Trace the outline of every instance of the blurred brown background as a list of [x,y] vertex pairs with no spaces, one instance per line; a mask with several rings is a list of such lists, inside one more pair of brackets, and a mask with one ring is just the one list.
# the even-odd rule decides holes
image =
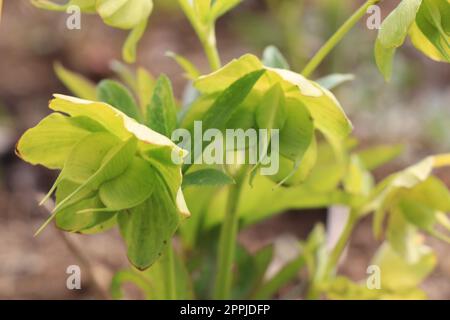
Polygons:
[[[45,210],[37,206],[35,195],[48,189],[56,174],[45,169],[31,166],[19,160],[14,154],[14,144],[23,131],[34,125],[49,112],[46,105],[52,93],[68,93],[54,75],[52,64],[56,60],[96,81],[113,75],[108,64],[115,59],[120,59],[121,46],[127,33],[104,26],[98,17],[82,15],[82,30],[67,30],[65,24],[66,14],[41,11],[31,6],[28,0],[5,0],[0,32],[0,298],[51,299],[77,298],[88,299],[95,297],[92,281],[86,280],[81,291],[66,290],[67,265],[83,263],[67,247],[65,240],[55,228],[49,227],[38,238],[33,238],[33,233],[46,217]],[[339,88],[336,94],[355,125],[355,133],[364,146],[379,143],[404,143],[407,151],[400,159],[376,172],[378,178],[420,159],[427,154],[450,151],[450,71],[448,65],[439,64],[422,57],[409,43],[397,54],[394,78],[390,84],[385,84],[374,64],[372,51],[376,30],[368,30],[364,20],[333,53],[318,72],[317,76],[335,72],[356,74],[356,80]],[[299,70],[305,62],[362,0],[317,0],[313,1],[291,0],[244,0],[242,5],[218,22],[218,41],[223,63],[248,52],[260,55],[265,46],[275,44],[285,53],[294,69]],[[172,0],[155,0],[155,8],[147,31],[139,46],[138,64],[147,68],[155,75],[165,72],[172,80],[179,98],[186,82],[179,67],[163,54],[168,50],[185,55],[207,73],[208,68],[199,43],[186,20]],[[124,248],[117,234],[113,231],[105,234],[90,236],[71,235],[70,239],[88,258],[101,286],[107,287],[112,273],[127,265]],[[287,212],[242,232],[241,241],[250,248],[259,247],[282,235],[291,234],[301,238],[305,236],[315,222],[324,220],[324,210],[310,212]],[[377,245],[370,232],[370,220],[358,226],[352,241],[348,258],[341,271],[356,280],[364,278],[366,266]],[[438,252],[439,265],[423,287],[431,299],[450,299],[450,247],[440,242],[430,239],[429,244]],[[450,185],[450,172],[440,171],[439,175]],[[384,12],[399,1],[385,1]]]

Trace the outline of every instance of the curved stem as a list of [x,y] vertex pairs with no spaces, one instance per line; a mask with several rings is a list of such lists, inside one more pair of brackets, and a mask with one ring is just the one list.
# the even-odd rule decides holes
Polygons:
[[356,24],[366,13],[368,8],[373,5],[381,1],[382,0],[368,0],[348,19],[344,23],[333,35],[319,50],[309,62],[305,67],[302,72],[305,77],[309,77],[317,68],[320,64],[327,56],[331,51]]
[[229,187],[229,191],[227,203],[227,209],[225,215],[225,219],[222,225],[218,247],[217,267],[217,272],[214,291],[214,299],[229,299],[231,290],[232,280],[232,272],[233,262],[235,257],[236,241],[238,230],[238,218],[237,211],[241,192],[245,179],[247,168],[243,167],[236,178],[236,184]]

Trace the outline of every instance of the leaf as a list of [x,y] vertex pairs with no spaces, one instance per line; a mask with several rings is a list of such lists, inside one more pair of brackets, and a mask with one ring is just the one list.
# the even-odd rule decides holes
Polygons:
[[347,173],[343,180],[344,189],[349,193],[353,194],[357,194],[367,196],[373,188],[374,183],[373,178],[367,170],[366,170],[358,156],[352,154],[348,168]]
[[115,273],[111,281],[110,290],[112,299],[122,299],[123,297],[122,286],[126,283],[132,283],[135,285],[143,292],[146,299],[150,300],[154,293],[154,291],[151,282],[141,273],[137,271],[131,269],[129,270],[121,270]]
[[384,48],[397,48],[403,44],[410,28],[416,18],[417,13],[423,0],[403,0],[385,19],[378,34],[378,40]]
[[384,77],[387,82],[391,79],[392,75],[393,62],[396,50],[396,48],[387,48],[383,47],[383,46],[378,39],[377,39],[375,43],[375,59],[377,67]]
[[302,268],[305,264],[305,260],[303,255],[299,255],[298,257],[293,260],[289,262],[284,266],[273,276],[268,280],[264,282],[256,289],[252,298],[262,300],[266,299],[270,299],[281,289],[295,278],[299,273]]
[[184,71],[187,78],[193,80],[197,79],[201,74],[200,72],[194,64],[186,58],[173,52],[170,51],[166,53],[166,56],[173,58]]
[[140,205],[126,211],[119,213],[118,219],[121,232],[126,242],[128,251],[128,258],[133,265],[140,270],[144,270],[150,267],[162,254],[164,248],[171,239],[180,222],[180,217],[174,202],[167,189],[164,182],[158,177],[155,182],[155,188],[150,198]]
[[402,153],[404,149],[403,145],[380,145],[372,147],[367,148],[357,152],[357,154],[366,169],[370,171],[375,169],[391,161],[396,158]]
[[267,91],[262,100],[262,103],[257,107],[256,112],[256,121],[259,128],[271,130],[272,129],[282,129],[286,121],[287,116],[286,105],[283,91],[279,84],[275,84],[274,86]]
[[108,211],[119,211],[134,207],[138,205],[150,197],[155,187],[156,173],[149,163],[141,158],[135,157],[129,166],[120,176],[108,181],[100,186],[99,193],[100,200],[106,207]]
[[377,252],[371,264],[379,266],[381,270],[381,288],[395,291],[402,290],[409,290],[417,287],[433,270],[436,264],[436,258],[431,249],[423,245],[416,244],[419,255],[418,259],[415,263],[410,263],[406,261],[393,250],[388,243],[384,243]]
[[61,178],[70,180],[80,184],[84,182],[88,179],[98,170],[101,165],[102,161],[111,149],[116,145],[120,143],[120,140],[112,134],[105,132],[101,132],[99,133],[92,133],[80,140],[72,149],[64,165],[64,167],[60,175]]
[[85,181],[80,186],[64,199],[59,202],[54,209],[54,212],[61,210],[67,206],[76,202],[85,197],[88,192],[98,189],[101,184],[122,174],[126,170],[134,156],[136,149],[137,141],[133,137],[127,141],[121,143],[112,148],[105,156],[102,160],[101,164],[97,171]]
[[334,73],[336,74],[331,74],[329,75],[316,80],[317,83],[321,86],[329,90],[335,89],[335,88],[344,83],[349,81],[353,81],[356,77],[352,74],[344,74]]
[[161,75],[158,79],[156,83],[151,101],[147,107],[145,124],[150,128],[169,138],[177,126],[177,117],[176,119],[177,110],[170,81],[165,75]]
[[400,47],[403,44],[408,33],[415,20],[417,13],[422,2],[422,0],[403,0],[389,15],[383,22],[376,41],[375,48],[375,57],[377,65],[380,71],[384,76],[386,80],[390,80],[392,73],[392,63],[396,48]]
[[209,94],[222,91],[235,80],[250,72],[262,69],[266,71],[259,81],[255,85],[253,91],[262,95],[265,92],[276,83],[280,83],[283,89],[286,99],[292,99],[303,105],[307,108],[315,123],[315,127],[322,131],[330,141],[337,145],[339,141],[347,137],[352,130],[352,126],[339,103],[331,92],[315,83],[292,71],[274,68],[264,67],[257,57],[247,54],[236,60],[235,59],[219,70],[209,75],[203,76],[197,79],[194,84],[197,89],[202,93]]
[[419,202],[412,199],[401,199],[399,205],[407,220],[414,225],[424,230],[428,231],[432,231],[433,227],[436,222],[436,211],[426,206]]
[[106,130],[114,134],[122,140],[126,140],[133,136],[139,140],[139,147],[143,149],[158,147],[168,147],[181,157],[185,156],[186,152],[174,144],[171,140],[141,124],[137,123],[134,119],[130,118],[118,110],[105,103],[84,100],[62,95],[55,95],[55,99],[52,100],[49,107],[55,111],[63,112],[74,117],[82,116],[94,119]]
[[141,117],[136,103],[130,91],[126,87],[121,84],[117,82],[112,80],[107,79],[100,82],[97,87],[97,96],[99,100],[113,106],[117,109],[121,111],[128,116],[138,121],[139,121]]
[[[62,210],[57,213],[55,218],[57,227],[68,232],[82,232],[99,225],[110,219],[115,215],[115,212],[109,213],[95,213],[91,211],[87,211],[83,213],[78,212],[90,208],[104,207],[98,196],[93,195],[75,203]],[[64,179],[59,185],[56,194],[57,203],[61,201],[76,189],[79,185]]]
[[221,186],[235,183],[234,179],[223,171],[215,169],[202,169],[186,174],[183,179],[183,188],[190,186]]
[[287,61],[277,47],[273,46],[269,46],[265,48],[263,53],[262,62],[265,66],[275,68],[286,69],[290,70],[290,67]]
[[91,81],[79,74],[73,72],[63,67],[61,63],[55,61],[54,67],[55,72],[61,82],[73,93],[79,98],[91,100],[95,100],[96,96],[95,84]]
[[280,131],[280,154],[289,159],[295,162],[300,161],[307,149],[310,145],[314,134],[314,123],[308,110],[305,106],[294,99],[288,98],[286,101],[286,121]]
[[113,60],[110,64],[110,69],[118,76],[121,81],[125,84],[134,92],[138,92],[139,90],[137,81],[136,77],[134,73],[129,67],[129,66],[117,60]]
[[143,36],[145,32],[148,23],[146,19],[144,19],[137,25],[132,29],[127,38],[122,48],[122,55],[125,62],[129,63],[133,63],[136,61],[136,57],[137,45],[140,40]]
[[260,285],[273,258],[273,246],[269,245],[259,250],[253,255],[241,246],[237,246],[236,269],[236,273],[234,277],[234,282],[240,285],[235,287],[232,294],[232,299],[249,299],[253,293]]
[[78,121],[58,113],[54,113],[43,119],[37,126],[26,131],[20,139],[16,147],[16,154],[25,161],[35,165],[40,164],[52,169],[62,169],[67,157],[74,146],[83,138],[91,133],[88,127],[83,126],[81,122],[85,122],[85,118],[78,118]]
[[169,272],[172,272],[171,267],[173,267],[173,272],[175,276],[175,299],[194,299],[194,293],[192,287],[192,283],[189,272],[186,267],[186,263],[184,260],[182,255],[173,249],[173,265],[167,254],[167,250],[152,266],[152,267],[140,273],[144,275],[147,280],[151,283],[153,288],[151,298],[161,300],[173,299],[174,298],[169,291],[166,280]]
[[236,108],[242,103],[256,83],[266,71],[264,70],[259,70],[252,72],[245,75],[234,82],[225,90],[218,97],[203,117],[203,124],[204,130],[211,128],[223,129],[225,125],[231,117]]
[[[415,26],[417,26],[417,29],[412,28],[412,32],[421,32],[425,38],[424,45],[416,41],[412,43],[426,54],[436,60],[450,62],[450,29],[447,22],[450,17],[450,2],[443,0],[423,0],[423,3],[417,14]],[[434,47],[430,55],[425,47],[430,44]],[[438,54],[435,54],[436,50]]]
[[97,12],[103,20],[105,24],[118,28],[125,29],[131,29],[133,28],[148,18],[153,8],[153,0],[97,0],[96,5]]
[[137,86],[136,90],[138,94],[141,110],[145,118],[146,108],[151,101],[151,97],[152,97],[155,85],[155,80],[151,74],[145,69],[140,67],[137,71]]
[[430,176],[424,181],[420,183],[413,188],[402,194],[402,195],[415,200],[430,207],[443,212],[450,212],[450,192],[445,184],[436,177]]

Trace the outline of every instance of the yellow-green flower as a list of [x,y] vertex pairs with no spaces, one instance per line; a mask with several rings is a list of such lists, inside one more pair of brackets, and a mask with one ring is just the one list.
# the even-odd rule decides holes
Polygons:
[[59,228],[70,232],[92,233],[101,231],[118,223],[127,244],[130,261],[137,267],[141,269],[147,268],[157,259],[163,248],[174,233],[181,219],[189,215],[181,189],[182,176],[181,167],[173,162],[173,154],[182,158],[187,154],[166,137],[137,122],[106,103],[89,101],[62,95],[55,95],[49,106],[54,112],[44,119],[35,127],[27,131],[18,142],[17,153],[22,159],[34,165],[38,164],[61,171],[49,195],[56,189],[56,205],[52,217],[56,217],[56,223]]

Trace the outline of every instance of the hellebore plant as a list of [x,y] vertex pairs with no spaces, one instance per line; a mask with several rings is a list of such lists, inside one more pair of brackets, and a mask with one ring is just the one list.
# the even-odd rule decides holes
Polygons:
[[[17,145],[17,154],[25,161],[61,171],[46,199],[55,191],[56,205],[52,215],[39,231],[54,218],[58,228],[68,232],[97,233],[118,225],[127,247],[132,269],[119,271],[113,278],[110,292],[114,298],[121,298],[123,282],[135,283],[149,299],[236,298],[268,299],[276,295],[280,288],[294,281],[302,267],[308,271],[306,298],[356,299],[424,298],[425,294],[417,287],[434,268],[437,260],[431,249],[424,244],[422,231],[450,244],[450,237],[444,230],[450,231],[450,193],[446,186],[432,174],[433,169],[450,165],[450,154],[432,156],[375,184],[371,171],[400,155],[401,147],[385,145],[359,150],[356,139],[350,137],[352,125],[331,90],[354,77],[334,74],[314,81],[309,78],[325,58],[377,0],[366,1],[324,45],[304,68],[302,74],[292,71],[282,55],[273,45],[267,48],[261,58],[248,53],[222,66],[216,44],[215,21],[242,1],[238,0],[178,0],[179,4],[197,34],[206,54],[212,73],[201,76],[197,68],[184,57],[169,53],[184,70],[190,82],[181,105],[173,96],[170,80],[164,74],[156,80],[143,67],[134,71],[120,62],[113,62],[112,67],[121,81],[107,79],[96,84],[56,63],[55,71],[60,79],[78,98],[56,95],[49,105],[54,112],[24,134]],[[338,241],[330,251],[327,247],[325,230],[319,223],[305,241],[298,243],[298,256],[269,278],[266,272],[275,254],[272,245],[252,254],[237,243],[238,230],[288,209],[320,208],[343,204],[349,211],[347,222]],[[450,2],[446,0],[403,0],[384,21],[375,45],[376,63],[387,79],[391,76],[393,55],[409,34],[414,45],[432,59],[449,63],[449,42]],[[201,121],[204,129],[215,129],[221,132],[231,128],[243,131],[254,129],[279,130],[279,149],[270,151],[271,133],[261,141],[259,151],[266,157],[272,152],[279,152],[280,166],[276,175],[265,176],[259,173],[266,164],[205,165],[192,161],[203,155],[187,148],[172,134],[178,129],[193,132],[195,121]],[[152,1],[74,0],[62,5],[43,0],[33,0],[33,4],[43,9],[64,10],[71,5],[79,5],[83,12],[96,13],[110,26],[132,30],[123,54],[125,61],[134,61],[134,49],[144,30],[153,5]],[[339,261],[356,224],[369,213],[373,215],[374,236],[385,239],[371,262],[381,270],[381,287],[376,290],[336,274]],[[233,149],[223,151],[245,159],[249,149]],[[176,251],[171,243],[174,235],[180,241]],[[188,141],[207,146],[217,141]]]

